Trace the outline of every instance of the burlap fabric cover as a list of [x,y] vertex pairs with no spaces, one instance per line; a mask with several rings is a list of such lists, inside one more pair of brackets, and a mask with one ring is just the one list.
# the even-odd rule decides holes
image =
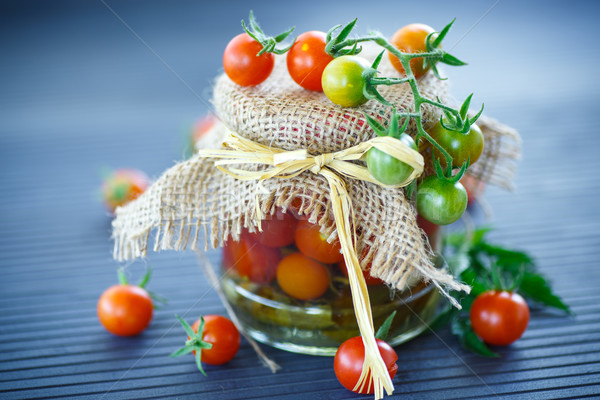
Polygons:
[[[295,211],[307,216],[311,222],[319,223],[331,240],[335,239],[336,233],[330,208],[329,187],[325,179],[308,171],[292,179],[274,179],[258,182],[237,180],[218,170],[212,160],[196,156],[167,170],[140,198],[117,210],[113,223],[114,257],[121,261],[147,255],[148,242],[153,242],[154,250],[197,248],[201,241],[204,248],[221,246],[228,236],[238,240],[242,227],[255,231],[255,202],[257,194],[264,215],[272,215],[277,209],[288,210],[294,200]],[[288,75],[283,57],[279,57],[272,75],[263,84],[253,88],[241,88],[223,75],[216,80],[213,102],[221,123],[202,140],[199,147],[216,148],[229,129],[253,141],[287,150],[306,148],[313,155],[340,150],[369,139],[374,135],[363,117],[365,113],[378,117],[386,125],[390,117],[391,109],[373,100],[357,108],[342,108],[330,102],[323,93],[309,92],[296,85]],[[356,213],[357,251],[363,265],[372,260],[371,275],[382,279],[394,288],[403,289],[420,279],[431,280],[439,287],[459,288],[450,276],[433,268],[430,258],[431,251],[427,240],[417,225],[414,206],[406,199],[402,189],[385,189],[367,182],[345,180]],[[514,130],[483,117],[479,122],[486,139],[484,153],[469,172],[477,178],[504,187],[510,187],[520,146],[519,138]],[[447,81],[439,81],[429,74],[418,82],[422,94],[431,99],[439,98],[448,102]],[[413,100],[409,85],[380,88],[387,100],[408,108]],[[426,106],[423,111],[426,129],[440,119],[439,110]],[[380,70],[383,76],[398,76],[385,57]],[[408,133],[414,133],[416,129],[412,121]]]

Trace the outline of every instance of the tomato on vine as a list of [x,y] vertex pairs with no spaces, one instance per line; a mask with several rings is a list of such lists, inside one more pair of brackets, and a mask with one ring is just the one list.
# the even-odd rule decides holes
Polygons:
[[[469,159],[469,165],[474,164],[482,154],[484,146],[484,137],[478,125],[472,124],[469,131],[465,133],[453,130],[445,129],[439,121],[429,132],[432,138],[447,151],[452,158],[452,168],[460,168]],[[434,156],[440,159],[441,164],[444,168],[447,164],[445,158],[439,150],[434,147]]]
[[[404,53],[423,53],[427,52],[426,43],[426,37],[430,34],[434,32],[433,28],[427,25],[418,23],[414,23],[405,26],[396,31],[390,40],[391,44]],[[428,71],[429,67],[425,65],[424,58],[418,57],[410,60],[410,67],[416,79],[422,76]],[[389,52],[389,59],[396,70],[405,76],[406,72],[398,57]]]
[[417,208],[418,212],[422,217],[435,224],[440,225],[447,225],[459,219],[466,209],[468,200],[466,190],[460,182],[452,182],[434,175],[431,175],[423,180],[418,186],[417,193]]
[[[346,340],[337,350],[334,360],[334,372],[339,382],[347,389],[362,394],[372,394],[374,391],[374,386],[370,374],[367,378],[367,382],[361,390],[355,391],[354,389],[360,377],[363,367],[365,355],[365,350],[362,337],[358,336]],[[376,339],[377,346],[390,376],[393,379],[396,374],[398,367],[396,363],[398,359],[397,353],[389,344],[382,340]]]
[[295,252],[285,257],[279,264],[277,268],[277,281],[279,285],[285,293],[297,299],[304,300],[311,300],[322,296],[329,288],[330,280],[329,272],[325,266],[313,260],[298,252]]
[[185,354],[192,353],[195,355],[196,363],[199,371],[206,375],[202,367],[202,362],[212,365],[220,365],[229,362],[238,352],[240,345],[240,334],[234,323],[227,318],[219,315],[207,315],[195,321],[191,327],[180,317],[176,316],[182,325],[188,336],[185,346],[171,354],[171,357],[177,357]]
[[274,55],[270,53],[264,53],[259,56],[256,55],[263,49],[262,45],[251,37],[246,33],[241,33],[232,39],[226,47],[223,57],[223,64],[225,72],[232,81],[241,86],[255,86],[266,80],[272,72],[274,65]]
[[336,263],[343,260],[340,243],[337,239],[332,243],[327,242],[327,237],[321,234],[319,225],[310,223],[306,220],[300,220],[296,229],[295,236],[295,243],[298,248],[303,254],[320,262],[329,264]]
[[[367,153],[367,166],[370,173],[379,181],[387,185],[396,185],[402,183],[410,176],[413,171],[413,167],[376,148],[371,148]],[[403,132],[398,139],[408,147],[417,150],[417,146],[411,136]]]
[[352,107],[364,104],[367,100],[364,94],[364,90],[366,83],[362,73],[371,67],[368,61],[361,57],[348,55],[336,58],[325,67],[322,77],[322,85],[325,95],[334,103],[344,107]]
[[334,58],[325,52],[326,40],[326,33],[318,31],[311,31],[300,34],[297,38],[296,41],[287,53],[287,65],[288,71],[293,80],[302,87],[308,90],[317,91],[322,91],[322,77],[324,69]]
[[506,291],[491,290],[482,293],[476,297],[472,304],[470,312],[470,319],[473,330],[483,341],[489,344],[501,346],[508,345],[520,338],[526,330],[530,316],[529,308],[525,300],[518,293]]

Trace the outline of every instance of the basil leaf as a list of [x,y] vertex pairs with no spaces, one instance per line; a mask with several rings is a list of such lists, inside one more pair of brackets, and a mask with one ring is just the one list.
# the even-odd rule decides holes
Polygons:
[[568,305],[563,302],[562,299],[553,293],[548,283],[542,275],[530,272],[525,272],[522,278],[519,290],[524,296],[536,302],[565,311],[570,314],[572,313]]

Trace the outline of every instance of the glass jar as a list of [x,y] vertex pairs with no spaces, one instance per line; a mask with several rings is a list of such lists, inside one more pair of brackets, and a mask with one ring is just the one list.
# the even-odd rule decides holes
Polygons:
[[[337,242],[330,244],[319,232],[319,228],[305,220],[295,218],[291,214],[276,213],[273,218],[262,222],[263,233],[253,233],[243,231],[239,241],[228,240],[223,249],[223,270],[222,287],[225,295],[248,334],[258,341],[289,351],[318,355],[334,355],[340,344],[348,338],[359,335],[345,265]],[[370,297],[374,325],[377,329],[393,311],[397,311],[387,339],[391,345],[399,344],[420,334],[435,317],[440,296],[434,285],[421,283],[402,292],[391,290],[381,281],[370,276],[368,270],[364,273]],[[439,237],[436,227],[423,226],[430,236],[430,241],[437,242]]]

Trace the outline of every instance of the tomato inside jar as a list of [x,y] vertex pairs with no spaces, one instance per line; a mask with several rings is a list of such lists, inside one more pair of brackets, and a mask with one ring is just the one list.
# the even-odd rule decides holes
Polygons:
[[[299,212],[301,201],[297,198],[287,210],[279,209],[261,221],[260,228],[244,228],[237,238],[228,237],[222,250],[223,278],[221,282],[224,294],[248,334],[258,341],[294,352],[333,356],[341,343],[360,334],[355,317],[347,269],[339,242],[332,228],[334,222],[321,215],[313,219]],[[380,279],[370,274],[374,259],[368,243],[360,247],[359,260],[363,260],[362,273],[368,288],[375,327],[379,326],[396,309],[397,315],[390,330],[389,343],[395,345],[418,335],[435,316],[439,298],[438,292],[432,286],[420,283],[401,291],[393,290]],[[436,242],[437,230],[426,227],[425,232],[432,243]],[[367,242],[375,244],[375,238],[371,237]]]

